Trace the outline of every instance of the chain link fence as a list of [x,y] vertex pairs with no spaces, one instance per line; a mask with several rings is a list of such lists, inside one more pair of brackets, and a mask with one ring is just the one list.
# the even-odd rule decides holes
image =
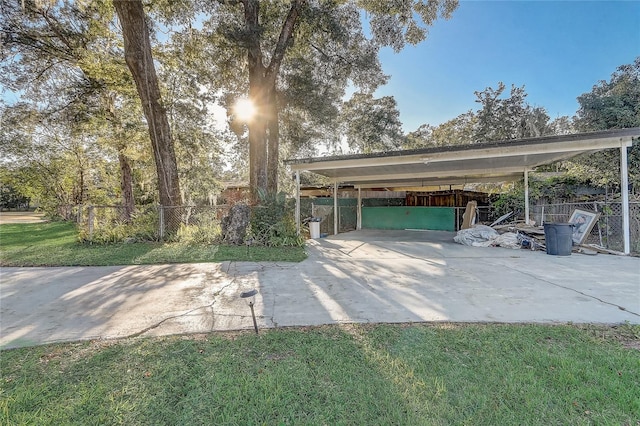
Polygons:
[[[311,216],[315,218],[320,218],[320,234],[333,235],[334,233],[334,209],[333,205],[324,205],[312,204]],[[357,224],[357,206],[353,205],[343,205],[338,207],[338,232],[341,233],[356,230]]]
[[[310,213],[313,218],[320,218],[320,234],[334,235],[334,202],[332,197],[312,199],[310,212],[305,207],[301,208],[301,215],[302,221]],[[338,233],[353,231],[357,229],[357,217],[358,211],[357,202],[357,198],[350,198],[338,197]],[[362,207],[402,206],[405,202],[404,198],[362,198]]]
[[[138,206],[129,220],[121,206],[58,206],[57,213],[59,217],[78,223],[81,238],[87,241],[93,241],[98,239],[102,242],[119,241],[130,239],[160,241],[191,233],[215,234],[220,232],[222,218],[227,215],[231,206],[227,205],[207,206]],[[597,244],[610,249],[619,251],[623,251],[622,204],[618,202],[584,202],[536,205],[531,207],[531,216],[539,224],[546,222],[567,222],[575,209],[585,210],[600,213],[600,217],[585,240],[586,244]],[[333,199],[326,199],[321,204],[311,201],[310,210],[302,214],[303,218],[310,213],[312,217],[321,218],[320,227],[321,234],[334,235],[334,222]],[[355,231],[357,223],[357,206],[355,202],[339,199],[338,232]],[[640,254],[640,202],[630,202],[630,233],[631,251],[635,254]],[[490,211],[483,209],[480,219],[481,222],[490,216]],[[377,204],[394,205],[401,200],[392,200]],[[363,205],[376,204],[378,200],[363,200]],[[461,218],[463,209],[457,213],[457,223]]]
[[69,220],[73,220],[78,224],[81,238],[87,241],[113,242],[129,239],[159,241],[196,233],[202,235],[190,235],[192,240],[203,240],[215,234],[219,234],[222,218],[227,215],[230,206],[226,205],[213,206],[137,206],[131,216],[127,217],[125,210],[122,206],[63,206],[58,209],[61,217]]
[[[540,224],[547,222],[568,222],[575,209],[583,210],[600,213],[600,217],[585,240],[585,244],[597,244],[612,250],[623,251],[622,202],[585,202],[583,203],[570,203],[537,205],[532,207],[531,214],[534,220]],[[640,202],[629,202],[630,230],[630,239],[631,251],[636,254],[640,254]]]

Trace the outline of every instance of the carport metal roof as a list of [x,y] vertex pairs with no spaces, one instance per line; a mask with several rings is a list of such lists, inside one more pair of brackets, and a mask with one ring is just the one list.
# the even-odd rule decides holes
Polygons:
[[[621,190],[623,207],[624,253],[630,254],[630,241],[627,148],[631,146],[633,138],[640,137],[640,127],[585,133],[473,144],[464,146],[430,148],[382,153],[335,156],[315,158],[285,160],[296,173],[297,186],[296,199],[296,223],[300,231],[300,171],[309,171],[331,178],[334,182],[334,214],[337,215],[337,188],[339,183],[351,183],[359,189],[381,187],[410,187],[434,185],[513,181],[524,175],[525,187],[525,219],[529,221],[528,172],[539,166],[583,154],[593,153],[605,149],[616,148],[620,149]],[[358,202],[358,228],[360,228],[361,206]],[[337,221],[333,232],[337,234]]]
[[591,153],[604,149],[627,147],[631,146],[633,137],[640,137],[640,128],[633,128],[567,135],[543,137],[475,144],[466,146],[442,147],[369,154],[362,154],[286,160],[293,171],[310,171],[330,178],[335,182],[352,184],[360,188],[416,186],[474,183],[517,180],[521,178],[525,170],[530,171],[538,166],[573,157],[580,154]]

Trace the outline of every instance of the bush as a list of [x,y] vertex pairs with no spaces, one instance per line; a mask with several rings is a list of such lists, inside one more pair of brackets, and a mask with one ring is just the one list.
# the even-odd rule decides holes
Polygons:
[[276,247],[290,246],[297,247],[304,245],[304,238],[297,234],[294,215],[291,208],[287,206],[286,196],[284,193],[272,194],[268,194],[264,192],[259,192],[260,205],[253,207],[249,227],[249,241],[255,244]]
[[203,216],[198,220],[196,225],[189,225],[181,224],[176,235],[176,240],[185,244],[216,244],[220,242],[221,234],[221,228],[219,222],[207,216]]
[[157,227],[158,219],[158,214],[156,210],[152,209],[144,211],[137,211],[132,215],[130,223],[110,216],[117,213],[117,212],[106,215],[96,222],[92,235],[90,236],[86,227],[82,227],[79,234],[80,241],[101,244],[116,243],[128,240],[137,241],[158,241]]
[[[548,200],[572,200],[575,196],[575,190],[576,186],[587,183],[578,180],[572,177],[564,176],[559,176],[541,180],[533,179],[529,179],[529,199],[534,202],[545,196]],[[512,211],[516,211],[523,212],[525,207],[524,198],[524,182],[521,181],[516,183],[511,190],[498,196],[491,204],[493,208],[493,212],[496,218]]]

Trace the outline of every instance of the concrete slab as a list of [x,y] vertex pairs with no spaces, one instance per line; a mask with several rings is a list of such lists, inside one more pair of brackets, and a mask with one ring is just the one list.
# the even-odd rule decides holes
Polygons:
[[233,330],[252,328],[249,306],[238,296],[242,291],[257,288],[256,311],[260,328],[354,322],[410,322],[433,321],[480,322],[515,322],[640,323],[640,259],[605,255],[589,256],[576,254],[562,258],[525,250],[465,247],[452,242],[453,233],[432,231],[358,231],[308,242],[308,259],[301,263],[241,262],[111,267],[38,268],[2,268],[0,278],[0,347],[5,348],[61,341]]

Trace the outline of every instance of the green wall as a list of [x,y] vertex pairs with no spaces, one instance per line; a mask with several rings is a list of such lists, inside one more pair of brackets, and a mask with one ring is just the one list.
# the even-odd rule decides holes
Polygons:
[[449,207],[362,207],[362,229],[421,229],[436,230],[455,231],[455,208]]

